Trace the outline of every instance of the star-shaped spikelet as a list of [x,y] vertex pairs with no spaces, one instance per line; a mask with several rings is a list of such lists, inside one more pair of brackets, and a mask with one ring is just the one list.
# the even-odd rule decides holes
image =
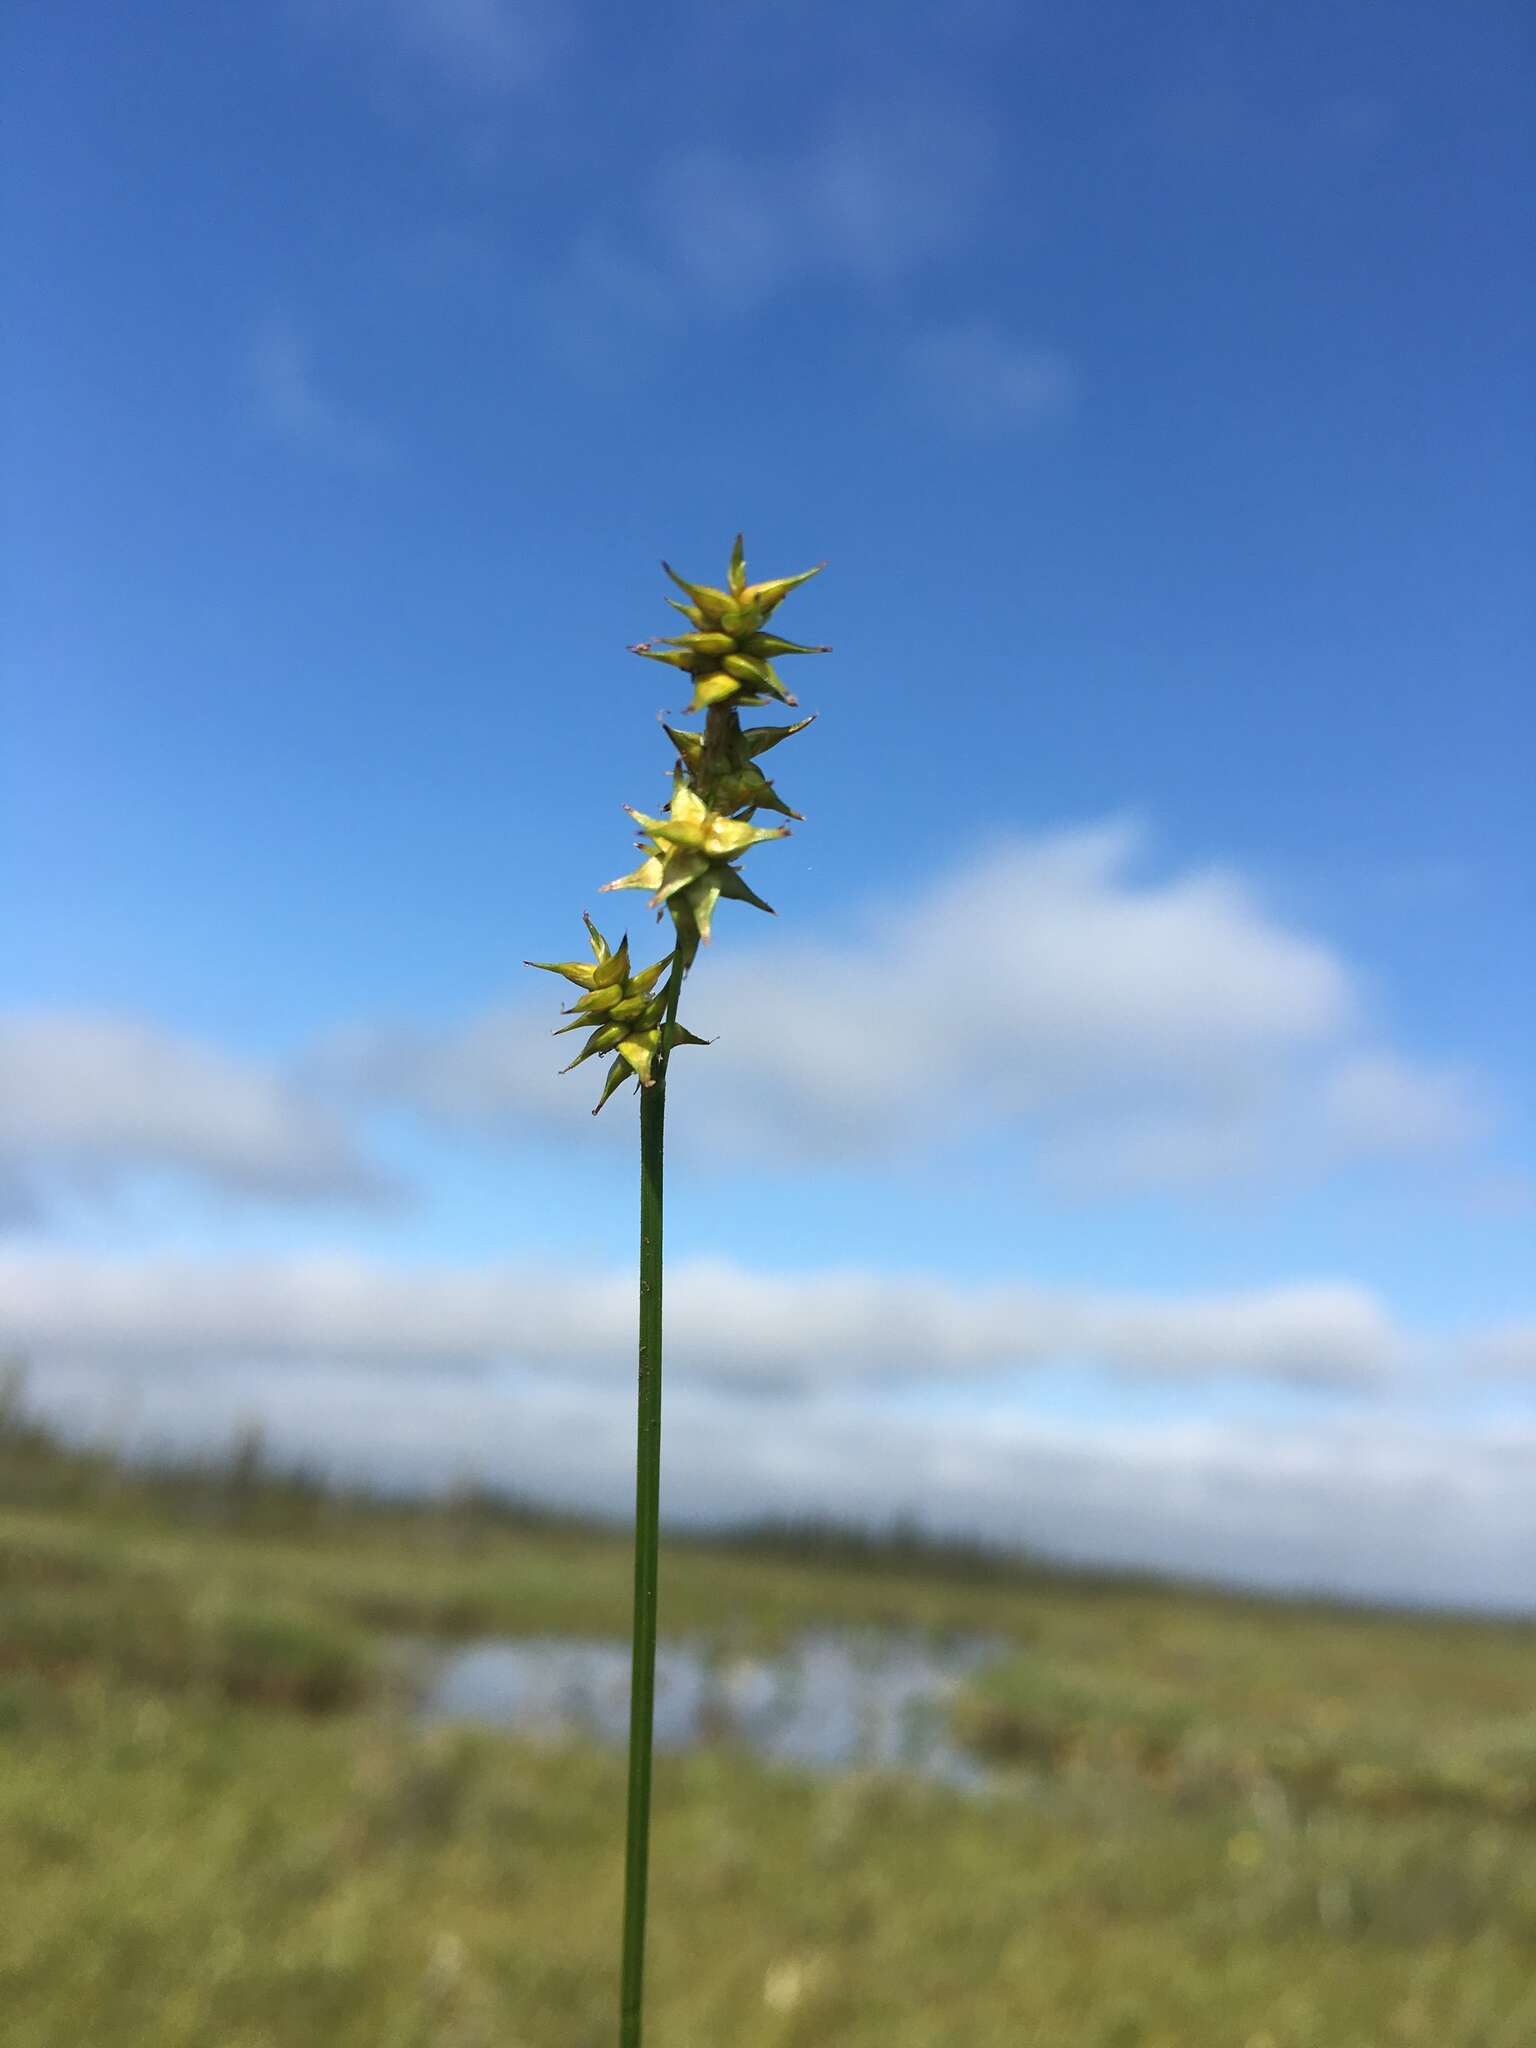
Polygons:
[[[663,819],[630,810],[645,832],[638,845],[645,857],[634,871],[604,885],[604,890],[649,889],[651,907],[659,909],[676,901],[686,908],[691,933],[704,942],[710,940],[713,910],[721,897],[749,902],[766,911],[772,909],[749,888],[734,865],[735,858],[756,844],[788,836],[788,826],[760,827],[709,808],[694,790],[680,783]],[[678,921],[680,944],[686,944],[683,921]]]
[[786,656],[831,652],[829,648],[799,644],[762,631],[766,620],[789,593],[820,573],[825,563],[794,576],[753,584],[747,584],[742,535],[737,535],[730,560],[727,590],[689,582],[664,562],[663,570],[691,599],[687,605],[668,599],[690,622],[695,630],[679,637],[635,644],[630,652],[677,667],[693,676],[694,696],[686,709],[694,713],[723,703],[745,708],[777,700],[791,706],[797,702],[774,670],[773,661]]
[[590,1028],[590,1036],[577,1057],[561,1072],[568,1072],[592,1056],[615,1055],[593,1115],[597,1114],[620,1085],[632,1075],[643,1086],[651,1086],[664,1031],[669,1048],[681,1044],[707,1044],[675,1021],[666,1029],[667,995],[655,993],[658,980],[673,960],[670,954],[637,974],[631,974],[627,935],[614,952],[591,919],[583,913],[594,958],[592,962],[524,963],[562,976],[584,990],[580,998],[562,1013],[573,1020],[557,1028],[556,1034]]

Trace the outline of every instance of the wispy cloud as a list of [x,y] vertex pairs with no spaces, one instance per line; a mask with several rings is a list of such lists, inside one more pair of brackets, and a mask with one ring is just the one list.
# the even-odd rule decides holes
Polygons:
[[430,61],[450,83],[474,93],[524,90],[542,78],[565,37],[560,27],[562,11],[541,0],[384,0],[384,11],[406,51]]
[[345,466],[374,471],[387,465],[394,455],[391,443],[380,432],[330,395],[318,381],[308,344],[290,321],[276,317],[261,325],[247,352],[246,368],[256,413],[266,429],[296,450]]
[[291,1203],[387,1201],[397,1192],[389,1176],[367,1159],[343,1115],[271,1067],[203,1045],[131,1018],[73,1013],[36,1013],[0,1019],[0,1195],[9,1188],[12,1213],[42,1213],[60,1191],[110,1193],[144,1173],[166,1173],[221,1196]]
[[[681,1143],[691,1127],[722,1135],[763,1164],[811,1159],[871,1162],[1012,1129],[1034,1140],[1036,1162],[1056,1183],[1091,1190],[1186,1187],[1314,1174],[1360,1159],[1443,1156],[1475,1142],[1489,1115],[1474,1077],[1429,1066],[1375,1039],[1356,972],[1333,948],[1272,916],[1241,876],[1228,869],[1152,872],[1145,833],[1124,821],[1001,844],[899,906],[882,907],[828,944],[776,945],[772,976],[762,976],[748,955],[726,954],[699,985],[693,1024],[717,1041],[692,1061]],[[566,1112],[539,1009],[519,1003],[446,1034],[363,1026],[330,1044],[318,1058],[331,1080],[460,1128],[513,1131]],[[900,990],[899,1013],[885,1029],[870,1014],[869,990]]]
[[1140,121],[1131,125],[1128,139],[1132,149],[1152,148],[1220,166],[1228,176],[1239,165],[1265,164],[1283,168],[1292,176],[1309,172],[1332,177],[1389,149],[1400,127],[1400,111],[1392,101],[1373,91],[1325,91],[1299,97],[1273,94],[1261,73],[1246,73],[1213,45],[1206,46],[1202,60],[1185,74],[1176,88],[1154,95]]
[[1488,1134],[1494,1117],[1484,1089],[1469,1075],[1460,1071],[1430,1069],[1390,1052],[1372,1050],[1344,1059],[1324,1078],[1321,1108],[1325,1125],[1345,1154],[1364,1151],[1380,1156],[1405,1156],[1442,1151],[1468,1145]]
[[551,0],[303,0],[304,10],[316,25],[350,32],[373,65],[390,58],[396,67],[425,71],[435,85],[459,95],[480,99],[524,92],[539,84],[570,41],[579,9],[572,5],[558,6]]
[[628,250],[618,236],[591,228],[578,237],[555,276],[544,283],[537,297],[558,360],[602,385],[627,381],[659,347],[683,333],[690,316],[689,300],[666,270]]
[[788,147],[747,148],[706,142],[677,150],[658,170],[650,196],[653,224],[678,273],[717,295],[722,313],[809,275],[882,286],[966,244],[979,231],[996,153],[992,132],[973,106],[959,111],[915,99],[845,107]]
[[976,110],[893,96],[876,104],[846,103],[773,141],[704,134],[665,153],[631,199],[619,198],[610,217],[586,224],[544,295],[546,315],[562,360],[607,374],[627,361],[636,334],[658,343],[705,320],[729,323],[794,290],[882,292],[962,249],[982,230],[996,154],[993,132]]
[[990,437],[1028,431],[1065,416],[1075,404],[1079,380],[1071,361],[1059,351],[1015,339],[991,322],[979,320],[935,328],[912,339],[906,347],[905,366],[921,398],[933,412],[955,429],[971,436]]

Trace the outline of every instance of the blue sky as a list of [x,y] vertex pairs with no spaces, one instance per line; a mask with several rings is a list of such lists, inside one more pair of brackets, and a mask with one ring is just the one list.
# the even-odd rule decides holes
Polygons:
[[204,1439],[259,1411],[282,1442],[423,1481],[463,1467],[599,1507],[625,1500],[633,1105],[590,1119],[590,1070],[556,1083],[552,993],[518,964],[573,952],[584,906],[649,935],[640,900],[595,894],[633,859],[621,804],[660,805],[669,675],[622,650],[667,628],[659,555],[713,580],[740,525],[757,575],[831,562],[783,616],[837,652],[794,678],[818,725],[774,757],[805,826],[751,858],[778,922],[736,909],[689,986],[686,1014],[718,1043],[680,1068],[672,1107],[675,1372],[667,1486],[679,1515],[755,1506],[900,1512],[1075,1550],[1411,1595],[1526,1600],[1536,1474],[1536,1132],[1531,1093],[1533,532],[1532,30],[1520,7],[1105,5],[559,7],[533,0],[298,0],[264,9],[23,5],[5,30],[4,864],[9,881],[0,991],[0,1336],[60,1415]]

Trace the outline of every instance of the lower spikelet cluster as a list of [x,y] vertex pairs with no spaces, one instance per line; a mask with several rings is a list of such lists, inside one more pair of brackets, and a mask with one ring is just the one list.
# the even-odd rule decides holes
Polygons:
[[590,1028],[590,1034],[578,1056],[560,1071],[567,1073],[590,1057],[616,1053],[597,1110],[630,1073],[643,1085],[650,1085],[664,1036],[668,1050],[678,1044],[707,1044],[666,1015],[666,993],[655,994],[657,981],[675,956],[668,955],[637,974],[631,974],[627,934],[615,953],[589,916],[584,915],[593,962],[524,963],[560,975],[585,991],[563,1014],[574,1020],[557,1028],[555,1035]]
[[586,921],[595,963],[526,963],[565,975],[585,990],[564,1030],[593,1027],[575,1066],[590,1056],[614,1056],[598,1109],[630,1073],[644,1087],[661,1077],[674,1044],[705,1044],[676,1025],[677,996],[722,898],[771,909],[745,882],[736,863],[753,846],[788,836],[789,826],[752,823],[759,810],[798,820],[758,764],[759,757],[812,722],[742,728],[739,711],[775,702],[796,705],[773,665],[783,657],[830,652],[824,647],[797,644],[763,629],[784,598],[824,567],[753,585],[747,581],[742,536],[736,536],[725,589],[690,583],[662,564],[689,601],[667,600],[688,620],[691,631],[667,640],[637,644],[629,651],[686,672],[694,690],[685,712],[705,714],[702,732],[663,726],[676,751],[671,800],[662,817],[630,809],[641,829],[639,867],[604,886],[606,890],[645,889],[652,908],[670,913],[675,929],[674,950],[638,975],[630,975],[627,937],[612,951],[589,917]]

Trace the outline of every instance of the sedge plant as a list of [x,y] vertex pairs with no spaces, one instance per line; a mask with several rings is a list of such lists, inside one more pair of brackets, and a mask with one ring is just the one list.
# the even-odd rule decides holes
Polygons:
[[744,879],[738,862],[757,846],[789,836],[787,823],[758,824],[758,816],[799,820],[758,763],[764,754],[814,721],[744,726],[742,712],[776,704],[797,706],[774,664],[785,657],[830,652],[781,638],[767,627],[783,600],[825,566],[766,582],[748,582],[741,534],[736,536],[724,588],[688,582],[664,562],[662,567],[684,596],[667,600],[689,625],[683,634],[632,646],[631,653],[675,667],[690,679],[693,693],[682,715],[702,715],[702,728],[662,723],[674,753],[670,801],[660,817],[630,809],[641,829],[639,866],[604,886],[605,891],[643,890],[658,917],[671,920],[672,950],[640,970],[632,963],[627,933],[614,948],[585,912],[591,960],[526,963],[562,976],[580,991],[558,1030],[589,1034],[567,1071],[595,1058],[608,1064],[594,1116],[631,1080],[639,1099],[640,1219],[637,1460],[631,1698],[619,2048],[638,2048],[641,2041],[657,1613],[662,1348],[664,1121],[670,1056],[677,1047],[707,1044],[678,1020],[681,992],[723,900],[772,910]]

